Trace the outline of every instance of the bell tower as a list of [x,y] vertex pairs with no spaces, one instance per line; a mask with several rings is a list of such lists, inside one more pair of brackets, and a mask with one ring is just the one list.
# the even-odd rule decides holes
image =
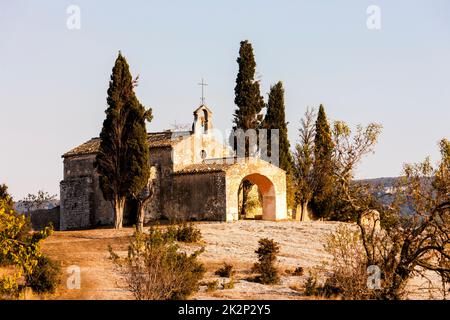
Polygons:
[[212,112],[206,105],[202,104],[193,112],[194,116],[193,131],[194,134],[209,134],[213,128],[212,123]]

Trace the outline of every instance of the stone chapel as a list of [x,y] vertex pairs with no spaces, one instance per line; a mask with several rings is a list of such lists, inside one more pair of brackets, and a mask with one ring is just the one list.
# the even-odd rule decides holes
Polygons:
[[[168,131],[148,133],[148,140],[150,151],[151,176],[154,193],[151,203],[147,206],[145,221],[159,219],[233,221],[238,220],[239,188],[244,180],[248,180],[257,185],[262,196],[262,220],[280,220],[287,219],[286,191],[286,173],[276,166],[257,157],[247,158],[237,158],[231,149],[222,142],[217,140],[213,134],[212,111],[203,104],[194,111],[194,120],[191,131]],[[105,200],[99,187],[98,176],[94,167],[94,161],[100,142],[100,138],[93,138],[62,155],[64,166],[63,179],[60,183],[60,230],[92,228],[97,226],[113,224],[113,212],[111,204]],[[125,207],[124,222],[133,223],[133,204],[131,200]]]

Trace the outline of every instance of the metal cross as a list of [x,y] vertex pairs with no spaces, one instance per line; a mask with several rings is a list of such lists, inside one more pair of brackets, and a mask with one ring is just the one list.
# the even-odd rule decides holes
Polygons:
[[202,106],[205,102],[204,91],[204,86],[206,86],[209,84],[205,83],[204,82],[203,77],[201,83],[199,83],[197,84],[202,86],[202,93],[201,100]]

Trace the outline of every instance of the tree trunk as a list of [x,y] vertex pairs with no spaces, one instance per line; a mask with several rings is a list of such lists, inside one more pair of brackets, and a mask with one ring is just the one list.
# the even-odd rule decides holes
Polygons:
[[306,201],[301,204],[301,216],[300,220],[303,221],[310,221],[310,219],[308,209],[308,201]]
[[142,233],[144,228],[145,210],[146,207],[148,203],[152,200],[153,196],[153,188],[149,186],[149,192],[147,196],[144,199],[138,200],[138,213],[137,217],[136,228],[137,232]]
[[252,185],[251,181],[245,180],[242,183],[242,204],[241,208],[240,215],[239,219],[244,219],[246,216],[246,206],[248,199],[248,195],[251,189]]
[[145,210],[145,206],[141,203],[139,203],[138,213],[137,220],[136,228],[139,233],[141,233],[143,232],[144,224]]
[[114,228],[117,229],[121,229],[123,225],[123,215],[125,204],[125,198],[116,197],[116,198],[113,204],[114,206]]

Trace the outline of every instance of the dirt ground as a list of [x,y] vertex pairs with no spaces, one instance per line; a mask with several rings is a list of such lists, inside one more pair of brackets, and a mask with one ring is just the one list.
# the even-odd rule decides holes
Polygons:
[[[196,299],[307,299],[299,289],[307,278],[310,270],[330,259],[323,248],[327,235],[336,230],[340,222],[299,222],[293,221],[275,222],[247,220],[227,223],[213,222],[196,224],[202,233],[203,239],[200,244],[182,246],[183,250],[190,251],[203,246],[206,251],[200,255],[200,260],[205,264],[207,271],[204,282],[219,280],[219,289],[208,293],[204,284],[198,293],[191,298]],[[101,229],[78,231],[64,231],[56,232],[44,242],[43,249],[49,256],[61,262],[64,275],[62,283],[56,294],[46,297],[50,299],[133,299],[132,295],[120,286],[120,278],[114,270],[108,251],[109,244],[121,255],[125,255],[130,237],[134,231],[131,227],[120,230],[108,229]],[[271,287],[246,280],[251,276],[251,267],[256,260],[255,251],[258,245],[258,240],[264,237],[272,238],[280,244],[280,253],[278,257],[278,267],[282,274],[280,284]],[[222,289],[222,284],[230,279],[215,277],[214,272],[223,262],[232,263],[236,270],[234,289]],[[69,274],[65,273],[68,267],[73,265],[81,267],[80,289],[68,289],[66,283]],[[422,279],[416,279],[411,285],[417,291],[408,298],[429,298],[428,292],[420,288],[426,281]],[[299,266],[304,268],[304,276],[293,276],[286,273],[286,269],[292,270]]]

